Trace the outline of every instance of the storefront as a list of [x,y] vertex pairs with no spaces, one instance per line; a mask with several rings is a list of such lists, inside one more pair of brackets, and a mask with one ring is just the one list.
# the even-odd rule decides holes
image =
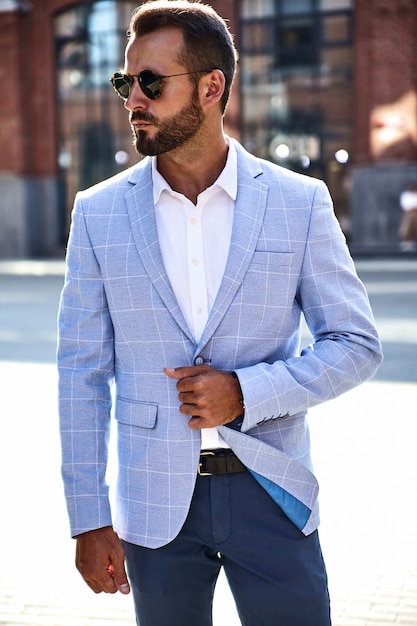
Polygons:
[[[339,221],[354,252],[395,252],[398,248],[399,194],[417,175],[417,56],[414,51],[417,28],[417,4],[412,0],[214,0],[210,3],[229,22],[240,56],[238,75],[225,119],[226,131],[239,139],[252,153],[294,170],[324,179],[330,189]],[[75,193],[135,163],[139,157],[133,150],[127,112],[109,84],[109,76],[122,66],[127,27],[137,0],[78,0],[0,0],[0,72],[7,77],[8,94],[0,102],[0,257],[57,255],[64,249]]]

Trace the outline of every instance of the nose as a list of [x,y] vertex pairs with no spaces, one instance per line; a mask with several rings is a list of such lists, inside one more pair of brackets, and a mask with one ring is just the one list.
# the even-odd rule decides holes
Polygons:
[[133,83],[128,97],[124,104],[125,107],[128,111],[143,110],[147,109],[149,104],[149,100],[143,93],[139,85],[136,75],[133,80]]

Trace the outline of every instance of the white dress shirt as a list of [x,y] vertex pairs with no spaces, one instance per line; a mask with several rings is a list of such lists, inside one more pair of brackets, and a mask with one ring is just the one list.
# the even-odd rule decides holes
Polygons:
[[[233,223],[234,205],[237,193],[237,157],[235,148],[230,144],[226,165],[214,184],[199,194],[196,205],[180,193],[173,191],[157,169],[157,157],[152,157],[152,169],[155,212],[160,248],[167,273],[179,305],[196,342],[200,340],[222,280],[228,256]],[[220,447],[228,447],[216,428],[202,429],[202,449],[212,449]],[[169,367],[176,367],[173,362]]]

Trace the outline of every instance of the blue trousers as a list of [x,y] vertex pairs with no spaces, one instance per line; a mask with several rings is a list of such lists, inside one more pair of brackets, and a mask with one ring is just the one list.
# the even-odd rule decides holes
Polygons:
[[157,549],[150,549],[124,542],[127,568],[133,594],[138,626],[211,626],[213,594],[219,571],[223,567],[235,600],[242,626],[330,626],[330,608],[326,573],[317,532],[305,537],[283,513],[270,497],[248,472],[239,473],[198,478],[188,517],[179,535],[169,544]]

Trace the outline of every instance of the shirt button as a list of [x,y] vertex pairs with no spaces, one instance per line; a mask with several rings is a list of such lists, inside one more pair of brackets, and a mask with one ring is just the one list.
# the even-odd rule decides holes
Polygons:
[[196,366],[204,364],[204,360],[203,357],[199,356],[194,359],[194,365],[196,365]]

